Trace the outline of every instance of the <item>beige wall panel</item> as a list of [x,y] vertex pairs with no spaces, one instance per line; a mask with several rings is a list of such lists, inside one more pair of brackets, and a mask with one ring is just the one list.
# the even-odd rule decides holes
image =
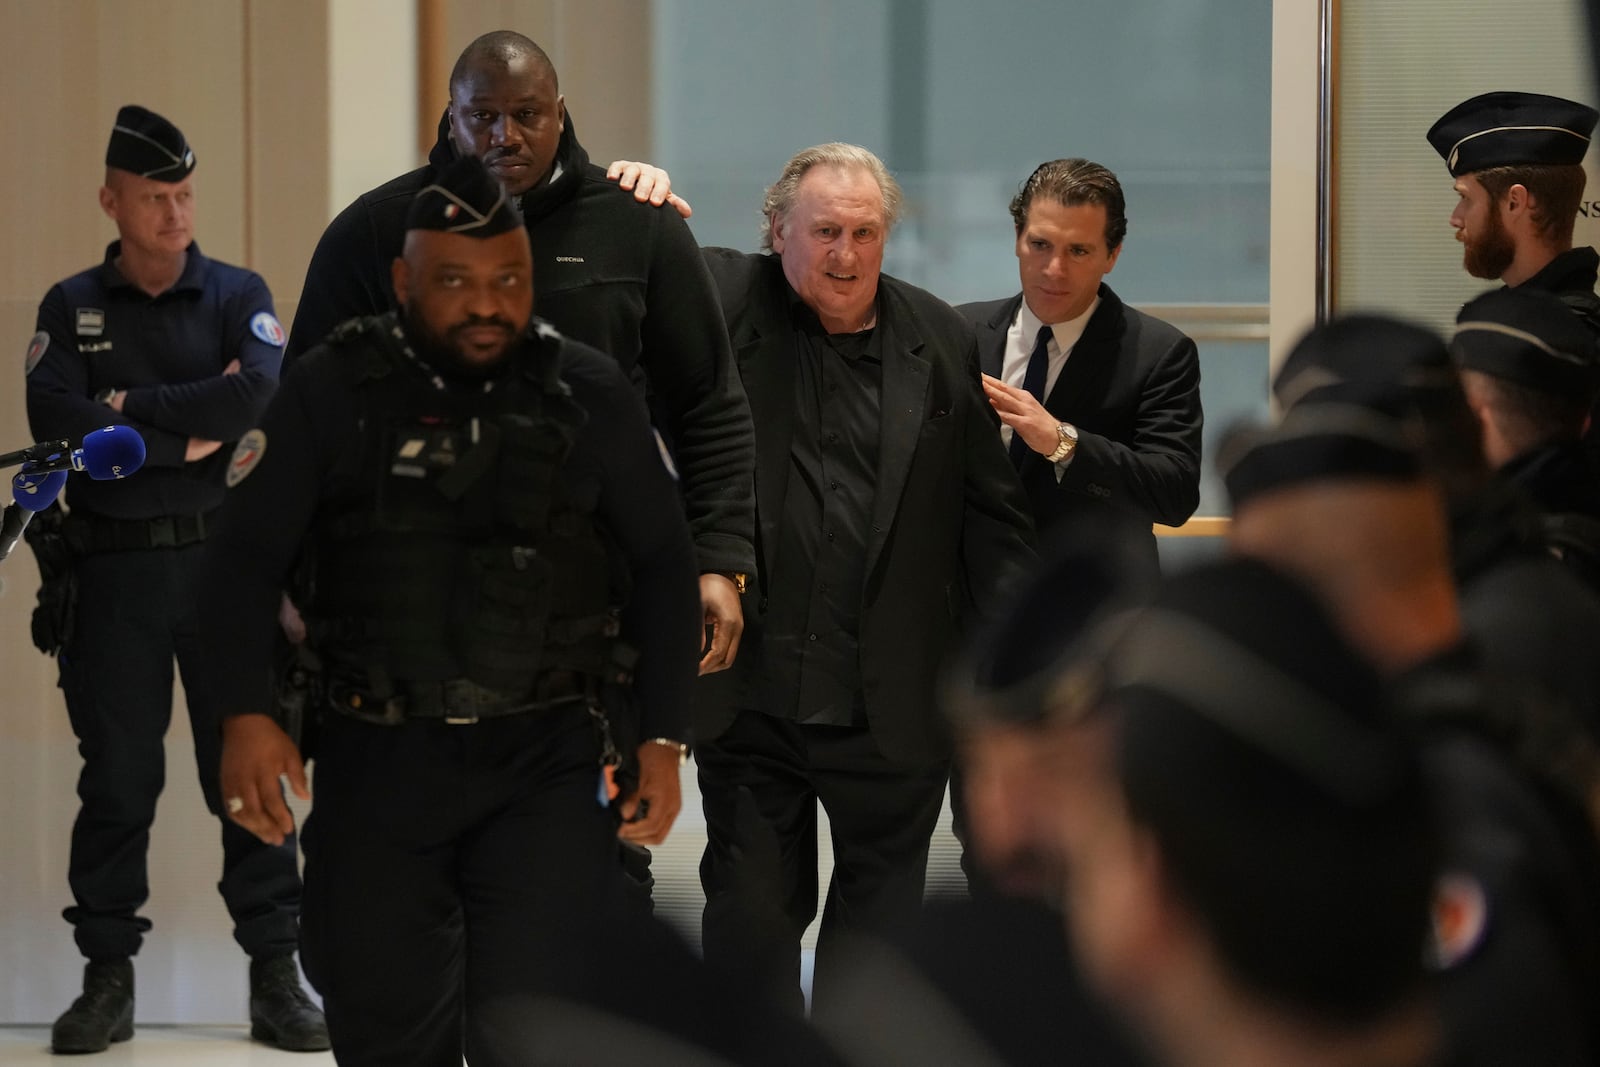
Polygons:
[[[563,94],[572,109],[583,144],[594,162],[603,165],[617,158],[648,159],[651,153],[650,5],[636,0],[448,0],[445,12],[444,70],[448,70],[461,50],[476,36],[494,29],[513,29],[530,37],[548,52],[558,71]],[[446,87],[439,87],[435,114],[448,102]]]
[[568,13],[566,22],[580,31],[566,34],[559,69],[570,101],[578,108],[584,142],[594,161],[603,165],[617,158],[648,159],[652,156],[651,125],[651,5],[633,0],[567,0],[561,5]]
[[82,3],[77,5],[92,10],[96,55],[98,120],[89,139],[101,161],[111,120],[121,103],[139,103],[166,116],[183,130],[196,154],[197,239],[208,255],[237,263],[246,258],[244,165],[246,140],[243,55],[244,23],[241,2],[221,3],[210,0],[143,0],[137,3]]
[[[28,628],[39,576],[29,548],[19,544],[11,558],[0,564],[0,675],[10,695],[0,712],[0,752],[17,743],[38,744],[45,734],[60,732],[47,724],[61,718],[60,702],[55,693],[55,663],[33,649]],[[33,334],[39,295],[0,299],[0,337],[5,338],[0,354],[0,450],[18,449],[32,440],[27,428],[20,366],[27,339]],[[14,865],[11,855],[0,848],[0,903],[14,899],[6,890]],[[28,794],[0,782],[0,800],[22,801]],[[0,484],[0,497],[10,502],[9,478],[16,472],[9,469],[0,472],[7,481]],[[3,811],[23,810],[13,804],[5,804]]]
[[50,283],[90,264],[115,233],[96,205],[106,142],[118,106],[136,102],[165,114],[184,130],[198,154],[198,236],[208,254],[237,260],[243,253],[243,85],[240,58],[243,26],[240,3],[209,0],[145,0],[132,4],[79,0],[44,3],[4,0],[4,30],[0,37],[0,89],[6,102],[4,128],[7,144],[28,144],[28,152],[6,152],[0,162],[0,187],[41,191],[35,210],[12,213],[1,225],[7,249],[27,249],[29,255],[8,254],[0,264],[0,294],[41,296]]
[[329,85],[328,0],[277,0],[248,4],[247,47],[249,98],[248,182],[251,207],[249,225],[250,266],[263,275],[273,293],[278,313],[286,329],[291,322],[309,258],[329,218]]

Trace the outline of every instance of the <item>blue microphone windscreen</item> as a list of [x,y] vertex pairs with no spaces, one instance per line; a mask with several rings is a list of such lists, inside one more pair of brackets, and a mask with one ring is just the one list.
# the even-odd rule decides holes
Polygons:
[[82,459],[80,468],[97,480],[121,479],[139,470],[146,458],[146,445],[138,431],[128,425],[112,425],[85,435],[80,451]]
[[46,473],[33,473],[25,469],[13,478],[13,497],[18,506],[29,512],[39,512],[49,507],[59,494],[66,481],[68,472],[64,470],[57,470]]

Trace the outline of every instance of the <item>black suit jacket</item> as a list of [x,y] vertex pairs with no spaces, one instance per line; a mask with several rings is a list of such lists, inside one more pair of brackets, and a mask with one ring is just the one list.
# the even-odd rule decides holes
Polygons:
[[[948,305],[922,290],[883,275],[877,295],[883,355],[880,454],[858,637],[866,712],[875,741],[891,760],[922,761],[946,757],[950,744],[934,698],[940,670],[977,605],[987,606],[1018,582],[1034,559],[1032,528],[1024,494],[998,438],[998,425],[981,391],[973,331]],[[697,737],[717,737],[739,710],[760,708],[763,628],[792,459],[797,351],[787,286],[779,257],[708,248],[706,255],[721,301],[755,425],[758,579],[743,598],[746,627],[734,667],[699,680]]]
[[[1198,507],[1203,417],[1198,354],[1194,341],[1169,324],[1126,306],[1109,286],[1100,285],[1100,303],[1045,401],[1047,411],[1080,430],[1076,454],[1057,483],[1054,466],[1030,450],[1019,471],[1042,536],[1074,519],[1105,526],[1107,533],[1137,548],[1151,567],[1158,565],[1152,523],[1180,526]],[[1020,293],[1008,299],[964,304],[957,308],[975,327],[983,372],[1000,376],[1007,335],[1023,300]]]

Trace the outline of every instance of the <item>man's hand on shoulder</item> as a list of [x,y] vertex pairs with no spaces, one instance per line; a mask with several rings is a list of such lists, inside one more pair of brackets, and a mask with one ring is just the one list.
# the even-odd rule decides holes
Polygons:
[[310,794],[303,763],[295,743],[270,716],[263,714],[244,714],[225,719],[219,777],[220,793],[226,816],[268,844],[279,846],[294,829],[294,819],[283,798],[279,777],[286,775],[296,796],[309,800]]
[[606,171],[607,178],[618,182],[620,188],[632,191],[636,200],[658,206],[669,203],[684,219],[692,216],[692,208],[687,201],[671,191],[670,175],[664,170],[645,163],[629,161],[613,161]]

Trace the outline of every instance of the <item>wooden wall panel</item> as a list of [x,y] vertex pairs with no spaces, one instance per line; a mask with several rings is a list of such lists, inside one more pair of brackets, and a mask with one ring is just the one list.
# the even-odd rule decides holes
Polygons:
[[45,4],[7,0],[0,42],[0,91],[7,102],[3,127],[8,145],[26,145],[28,150],[0,153],[0,184],[8,190],[37,189],[41,195],[33,210],[9,213],[0,225],[9,253],[0,262],[0,294],[11,298],[26,292],[36,301],[50,282],[84,266],[115,233],[95,203],[103,175],[104,148],[118,106],[136,102],[167,115],[187,133],[199,159],[199,233],[208,253],[239,256],[243,242],[239,180],[243,138],[238,119],[244,95],[237,64],[241,35],[240,3],[214,3],[207,0],[160,0],[128,5],[85,0],[66,0]]
[[252,208],[248,214],[250,266],[263,275],[273,293],[279,316],[286,329],[291,324],[309,258],[329,218],[329,103],[332,81],[329,68],[328,0],[245,0],[247,17],[244,59],[248,69],[249,104],[248,151],[245,173]]

